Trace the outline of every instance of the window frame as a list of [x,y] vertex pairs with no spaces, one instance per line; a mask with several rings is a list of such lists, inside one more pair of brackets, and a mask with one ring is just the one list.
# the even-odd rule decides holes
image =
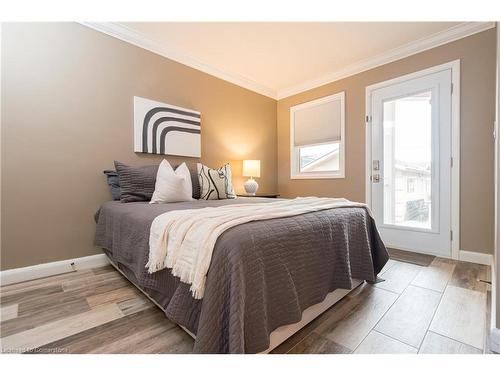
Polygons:
[[[334,179],[345,178],[345,90],[331,95],[300,104],[290,107],[290,179]],[[294,137],[294,122],[295,114],[297,111],[338,100],[340,100],[341,104],[340,112],[341,122],[341,127],[340,131],[341,137],[339,144],[339,171],[317,172],[300,172],[300,155],[299,148],[322,144],[318,143],[302,146],[295,146]]]
[[[414,177],[408,177],[407,180],[407,193],[415,193],[416,187],[416,178]],[[411,189],[410,190],[410,185],[413,188]],[[411,185],[410,183],[411,181]]]

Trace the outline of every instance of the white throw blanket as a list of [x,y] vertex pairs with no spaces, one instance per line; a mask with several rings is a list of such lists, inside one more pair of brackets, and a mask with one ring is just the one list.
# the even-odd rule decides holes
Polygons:
[[306,213],[334,208],[347,207],[367,207],[362,203],[352,202],[342,198],[326,198],[307,197],[287,200],[280,200],[271,203],[235,204],[224,206],[172,211],[162,214],[155,218],[151,226],[149,243],[150,247],[149,260],[146,266],[150,274],[165,268],[171,268],[173,275],[179,277],[181,281],[191,285],[190,289],[197,300],[203,298],[207,273],[209,268],[215,243],[220,235],[229,228],[252,221],[288,217]]

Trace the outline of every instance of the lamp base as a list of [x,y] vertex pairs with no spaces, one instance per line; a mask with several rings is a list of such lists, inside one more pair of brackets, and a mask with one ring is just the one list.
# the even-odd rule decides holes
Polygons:
[[257,182],[253,179],[251,178],[245,182],[244,186],[245,190],[248,195],[255,195],[257,191],[259,186]]

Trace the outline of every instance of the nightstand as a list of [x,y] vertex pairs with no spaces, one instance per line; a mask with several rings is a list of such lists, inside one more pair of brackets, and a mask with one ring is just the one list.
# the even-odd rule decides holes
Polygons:
[[257,193],[254,195],[250,195],[243,193],[241,194],[237,194],[238,197],[244,197],[253,198],[251,197],[258,198],[278,198],[280,195],[276,193]]

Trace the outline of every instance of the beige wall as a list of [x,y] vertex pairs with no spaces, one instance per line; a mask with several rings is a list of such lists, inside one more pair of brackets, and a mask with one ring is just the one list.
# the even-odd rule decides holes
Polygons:
[[[1,194],[1,270],[99,253],[92,245],[95,226],[92,216],[102,202],[110,198],[102,171],[112,167],[113,158],[137,165],[158,163],[162,157],[133,153],[132,97],[136,95],[202,111],[202,160],[213,167],[229,160],[235,169],[236,190],[242,191],[241,158],[256,158],[262,161],[261,191],[277,191],[288,197],[303,195],[341,196],[360,201],[364,201],[364,140],[365,86],[458,58],[462,60],[461,145],[461,250],[493,252],[493,131],[495,76],[495,30],[490,30],[450,44],[278,101],[273,100],[76,24],[3,24],[2,29]],[[289,180],[289,106],[334,93],[346,90],[346,179],[337,180]]]
[[177,63],[77,24],[2,24],[2,135],[1,139],[2,185],[1,223],[2,237],[1,269],[8,269],[100,253],[93,245],[95,226],[93,215],[101,203],[111,198],[101,170],[113,167],[114,159],[135,165],[158,164],[162,157],[133,153],[133,95],[140,96],[202,111],[202,159],[207,165],[215,167],[229,160],[234,167],[236,191],[242,191],[241,158],[260,159],[262,171],[259,181],[261,192],[277,191],[276,168],[276,101]]
[[[495,115],[495,100],[496,30],[492,29],[445,45],[302,93],[278,101],[278,181],[279,191],[283,196],[290,197],[308,195],[343,197],[358,201],[365,201],[365,87],[369,85],[436,65],[457,59],[461,59],[461,128],[460,245],[460,250],[493,253],[494,201],[494,146],[492,134]],[[294,105],[342,91],[346,91],[346,178],[330,180],[290,180],[289,108]]]

